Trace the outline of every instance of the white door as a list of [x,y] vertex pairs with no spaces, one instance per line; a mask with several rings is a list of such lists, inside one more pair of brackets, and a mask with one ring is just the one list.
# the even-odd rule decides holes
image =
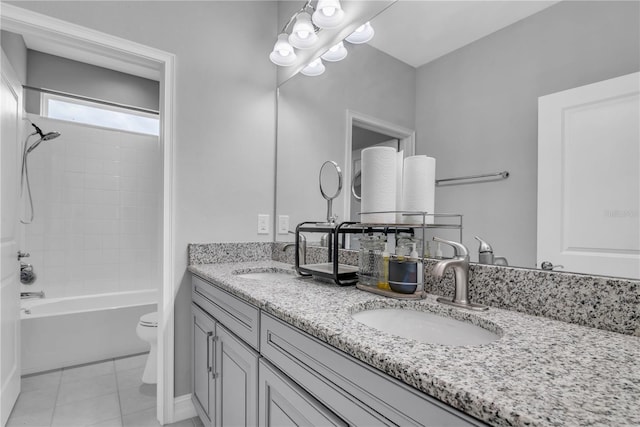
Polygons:
[[19,171],[18,166],[20,151],[22,96],[21,86],[3,51],[2,51],[0,127],[1,131],[0,150],[0,168],[1,186],[0,209],[0,238],[1,252],[0,275],[0,391],[1,398],[0,419],[1,425],[5,425],[20,391],[20,367],[19,268],[17,257],[18,247],[18,195]]
[[538,224],[537,263],[548,261],[555,265],[564,265],[564,270],[593,274],[640,278],[640,72],[568,90],[539,98],[538,183]]

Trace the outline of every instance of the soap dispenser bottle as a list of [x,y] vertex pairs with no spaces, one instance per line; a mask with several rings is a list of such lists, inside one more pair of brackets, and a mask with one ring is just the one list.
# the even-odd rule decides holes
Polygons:
[[421,256],[420,258],[416,249],[416,242],[412,242],[412,250],[409,257],[411,261],[416,262],[417,278],[417,291],[422,291],[423,285],[423,266]]
[[440,259],[444,258],[443,257],[443,255],[439,241],[437,244],[437,248],[435,254],[435,258]]
[[383,290],[391,290],[389,283],[389,265],[390,255],[387,242],[379,260],[378,282],[377,287]]

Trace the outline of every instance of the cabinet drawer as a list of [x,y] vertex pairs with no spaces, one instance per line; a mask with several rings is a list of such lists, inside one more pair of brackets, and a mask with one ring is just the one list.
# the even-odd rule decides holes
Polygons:
[[297,381],[301,386],[351,425],[357,425],[448,426],[481,426],[486,425],[435,399],[430,397],[387,375],[339,351],[309,335],[294,328],[267,314],[262,313],[261,324],[261,353],[286,374]]
[[259,363],[259,385],[260,389],[259,420],[258,427],[307,426],[324,426],[347,427],[345,423],[328,409],[269,363],[262,358]]
[[221,323],[228,329],[239,337],[255,349],[259,349],[259,309],[243,301],[214,285],[194,275],[192,279],[192,299],[195,303]]

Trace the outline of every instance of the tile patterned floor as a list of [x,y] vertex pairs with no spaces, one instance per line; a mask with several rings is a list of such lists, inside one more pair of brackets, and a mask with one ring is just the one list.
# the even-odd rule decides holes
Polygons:
[[[147,357],[147,353],[37,374],[22,377],[22,390],[8,421],[7,427],[23,426],[29,427],[156,427],[160,425],[156,419],[156,386],[141,383],[141,379]],[[168,425],[172,427],[199,427],[203,425],[197,417]]]

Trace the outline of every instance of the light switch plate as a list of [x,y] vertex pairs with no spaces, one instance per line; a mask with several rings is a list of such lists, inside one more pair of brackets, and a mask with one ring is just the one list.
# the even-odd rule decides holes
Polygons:
[[284,235],[288,234],[289,228],[289,216],[287,215],[279,215],[278,220],[278,234],[283,235]]
[[262,235],[269,234],[269,215],[267,214],[259,214],[258,217],[258,226],[257,233]]

